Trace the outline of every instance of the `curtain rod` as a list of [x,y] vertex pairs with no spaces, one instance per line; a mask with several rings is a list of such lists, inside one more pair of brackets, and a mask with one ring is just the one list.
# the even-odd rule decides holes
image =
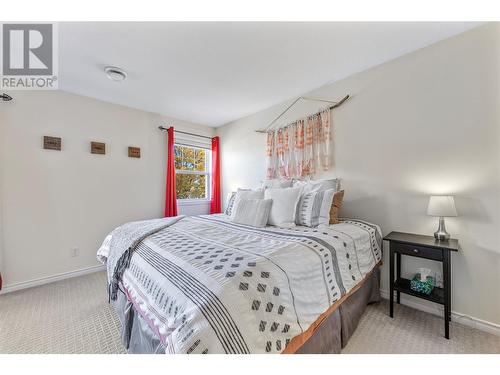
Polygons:
[[[205,136],[197,134],[186,132],[174,129],[175,134],[176,133],[180,133],[193,136],[209,139],[210,139],[211,141],[212,137]],[[159,130],[163,131],[167,131],[169,129],[163,126],[158,126]]]
[[255,132],[262,133],[267,133],[267,132],[275,122],[281,118],[284,114],[300,100],[318,101],[323,102],[330,103],[334,104],[330,106],[329,109],[333,109],[338,107],[342,105],[344,102],[350,98],[350,95],[347,95],[339,101],[337,102],[318,98],[306,97],[301,96],[297,98],[279,115],[264,129],[260,129],[255,131]]

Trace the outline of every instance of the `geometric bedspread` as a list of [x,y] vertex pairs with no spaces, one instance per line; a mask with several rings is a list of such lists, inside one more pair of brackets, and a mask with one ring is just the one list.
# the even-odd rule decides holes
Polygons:
[[[360,282],[381,259],[381,231],[376,225],[356,220],[343,220],[339,224],[312,228],[298,226],[288,229],[274,227],[258,228],[232,223],[225,214],[184,217],[165,226],[161,220],[157,220],[160,229],[140,240],[134,247],[129,263],[121,278],[120,287],[164,345],[167,353],[281,353],[295,337],[299,337],[331,306]],[[98,253],[98,258],[104,262],[115,252],[120,253],[118,241],[109,241],[116,232],[110,234]]]

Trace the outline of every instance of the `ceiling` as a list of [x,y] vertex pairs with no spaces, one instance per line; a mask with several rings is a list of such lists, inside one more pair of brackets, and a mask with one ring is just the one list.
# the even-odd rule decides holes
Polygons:
[[[218,126],[256,112],[314,89],[475,27],[477,23],[248,23],[161,23],[139,22],[74,23],[59,23],[59,89],[208,126]],[[129,74],[125,82],[115,82],[108,79],[103,70],[106,65],[121,67]]]

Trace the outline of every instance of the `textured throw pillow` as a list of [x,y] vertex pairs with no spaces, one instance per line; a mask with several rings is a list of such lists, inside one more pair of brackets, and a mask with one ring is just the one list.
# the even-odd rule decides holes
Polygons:
[[269,217],[268,224],[283,227],[291,227],[295,226],[295,219],[296,207],[300,197],[301,188],[269,188],[264,191],[264,199],[272,199],[273,203]]
[[266,227],[272,205],[272,199],[242,199],[239,203],[235,209],[232,217],[232,221],[236,223],[247,225],[255,227]]
[[330,219],[329,223],[332,224],[337,224],[339,223],[338,216],[342,203],[344,194],[344,190],[342,190],[335,193],[333,199],[330,211]]
[[285,188],[292,187],[293,180],[279,179],[269,179],[271,180],[267,180],[263,181],[262,187],[263,189],[272,188]]
[[238,205],[239,205],[240,201],[250,199],[263,199],[264,197],[264,192],[262,189],[250,190],[238,189],[238,191],[236,192],[234,201],[230,215],[232,216]]
[[330,213],[335,192],[334,188],[323,191],[315,191],[301,194],[299,202],[297,206],[295,222],[296,224],[310,227],[314,227],[320,224],[328,224],[330,220]]

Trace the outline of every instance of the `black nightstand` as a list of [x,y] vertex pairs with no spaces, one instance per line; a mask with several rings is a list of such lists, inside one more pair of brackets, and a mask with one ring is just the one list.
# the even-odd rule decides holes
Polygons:
[[[451,319],[451,251],[458,251],[458,240],[452,239],[445,241],[438,241],[432,236],[427,236],[397,232],[392,232],[383,239],[390,242],[390,317],[393,318],[394,291],[397,291],[397,303],[400,304],[400,292],[444,305],[445,338],[449,340],[449,322]],[[430,295],[427,295],[413,291],[410,287],[410,280],[401,277],[401,254],[409,256],[418,257],[441,262],[443,267],[443,288],[435,287]],[[394,276],[394,257],[395,253],[397,258],[396,269],[396,280]]]

